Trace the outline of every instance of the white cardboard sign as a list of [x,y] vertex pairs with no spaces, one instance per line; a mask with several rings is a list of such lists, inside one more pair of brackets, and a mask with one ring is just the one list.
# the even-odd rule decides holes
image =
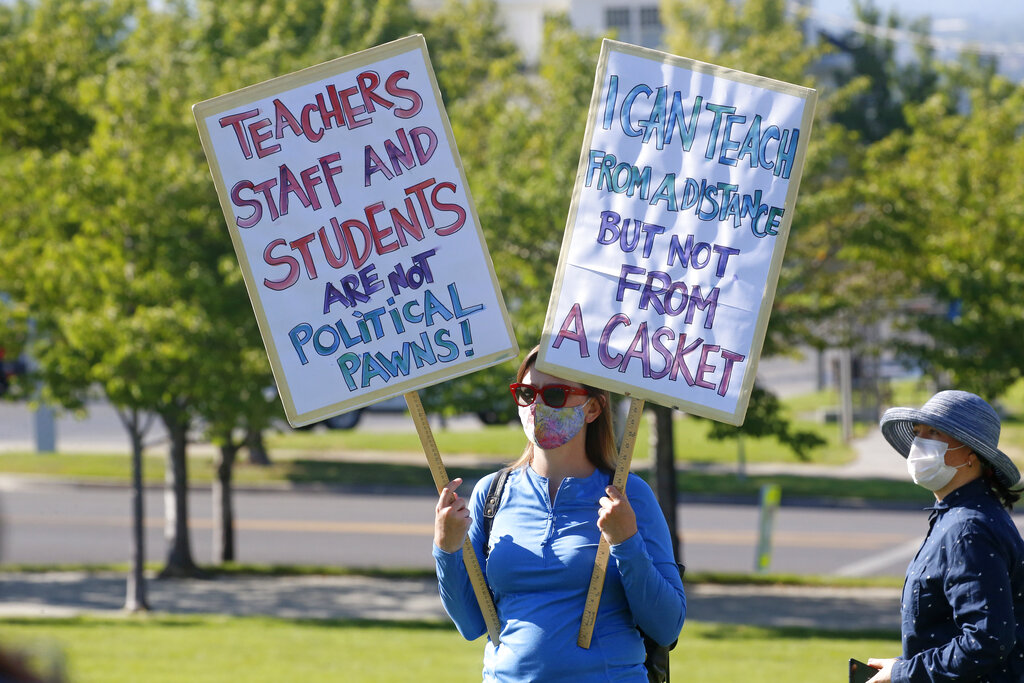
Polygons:
[[550,373],[733,424],[742,424],[751,392],[791,222],[817,95],[813,90],[613,41],[603,42],[584,143],[553,292],[546,319],[537,367]]
[[290,424],[297,427],[501,362],[517,355],[517,347],[422,36],[415,35],[236,91],[195,105],[194,113],[231,236]]

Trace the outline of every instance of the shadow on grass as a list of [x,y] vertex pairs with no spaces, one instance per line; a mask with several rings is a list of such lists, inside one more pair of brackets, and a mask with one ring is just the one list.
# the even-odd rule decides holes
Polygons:
[[456,631],[455,627],[449,620],[384,620],[349,618],[319,619],[311,618],[287,618],[260,616],[192,615],[175,615],[144,613],[137,613],[116,617],[97,617],[83,616],[60,618],[16,617],[4,618],[1,626],[44,628],[51,632],[61,629],[84,629],[129,628],[133,629],[151,627],[179,629],[208,627],[230,622],[235,623],[286,625],[330,629],[344,628],[357,629],[368,629],[373,628],[383,630],[399,629],[423,631]]
[[326,628],[357,628],[362,629],[373,628],[385,630],[398,629],[424,631],[456,631],[454,624],[448,620],[382,620],[360,619],[278,619],[277,622],[285,622],[296,626]]
[[[723,498],[740,502],[757,502],[762,485],[773,483],[782,486],[783,504],[813,501],[820,503],[827,500],[841,501],[845,505],[877,507],[883,504],[914,508],[928,506],[930,498],[928,492],[910,482],[881,479],[842,479],[831,477],[784,475],[738,477],[732,474],[710,473],[688,470],[677,473],[678,489],[681,495],[705,498]],[[317,484],[368,489],[377,492],[387,489],[434,494],[435,489],[431,473],[425,462],[421,465],[382,463],[344,462],[314,459],[296,459],[279,465],[282,477],[292,484]],[[466,491],[480,478],[493,472],[495,468],[452,467],[447,470],[449,478],[461,477],[467,482],[463,486]],[[638,474],[647,480],[648,473],[641,470]]]
[[830,500],[841,501],[846,505],[859,505],[876,507],[881,503],[912,508],[928,506],[932,498],[929,492],[910,481],[879,479],[849,479],[795,475],[749,476],[741,479],[735,475],[687,471],[677,473],[678,490],[683,494],[724,497],[756,501],[759,497],[761,487],[767,484],[778,484],[782,491],[782,504],[805,501],[819,501]]
[[[384,620],[349,618],[325,619],[295,618],[276,618],[260,616],[181,615],[163,615],[135,614],[117,618],[95,617],[46,618],[26,617],[5,618],[4,624],[19,627],[45,628],[49,631],[88,628],[100,629],[118,627],[133,629],[151,627],[181,629],[207,627],[229,622],[235,623],[287,625],[320,629],[366,629],[453,632],[457,629],[448,620]],[[882,640],[899,638],[899,631],[880,629],[856,630],[827,630],[799,627],[770,627],[720,623],[688,621],[682,632],[683,639],[736,642],[778,639],[804,640],[808,639],[829,640]]]
[[203,567],[213,576],[270,577],[318,576],[355,576],[386,579],[434,579],[436,575],[434,569],[384,567],[378,568],[352,568],[321,565],[303,565],[235,563],[226,563],[222,565]]
[[811,639],[842,640],[883,640],[901,637],[899,630],[877,629],[855,630],[826,630],[802,627],[770,627],[717,623],[700,622],[689,630],[684,625],[683,636],[689,635],[694,638],[708,640],[736,641],[774,639],[794,639],[798,640]]
[[29,617],[5,617],[0,626],[37,627],[48,630],[122,627],[135,629],[153,626],[175,628],[191,628],[208,626],[215,620],[224,620],[219,616],[204,618],[139,612],[116,617],[93,617],[87,616],[47,618]]
[[[342,462],[308,459],[299,459],[281,464],[285,481],[297,484],[311,484],[315,483],[342,486],[379,488],[384,487],[397,487],[415,490],[419,489],[432,494],[436,491],[431,473],[427,466],[383,463],[362,463]],[[492,472],[495,468],[479,468],[454,467],[446,469],[450,480],[460,476],[468,482],[473,482]]]

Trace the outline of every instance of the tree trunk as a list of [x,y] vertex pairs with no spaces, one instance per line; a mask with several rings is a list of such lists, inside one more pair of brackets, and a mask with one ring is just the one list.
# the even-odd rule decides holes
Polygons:
[[170,445],[165,476],[165,538],[167,542],[167,556],[165,566],[160,573],[160,578],[193,577],[202,575],[192,557],[188,524],[187,439],[188,421],[177,416],[162,415],[170,438]]
[[229,438],[219,449],[219,455],[216,465],[216,477],[213,483],[212,500],[214,526],[213,531],[213,563],[218,564],[235,561],[234,528],[232,498],[232,477],[233,467],[239,447]]
[[677,562],[681,560],[681,546],[679,538],[677,520],[677,486],[674,456],[674,435],[672,425],[672,410],[666,406],[650,405],[654,423],[650,433],[650,449],[654,462],[654,490],[664,516],[668,524],[673,546],[673,554]]
[[250,464],[261,466],[268,466],[272,464],[265,446],[261,430],[253,429],[246,432],[245,442],[249,456],[248,460]]
[[131,612],[149,611],[144,571],[145,556],[143,463],[143,429],[140,429],[138,411],[133,409],[131,418],[124,423],[128,426],[132,446],[131,465],[131,494],[132,528],[130,550],[131,567],[127,578],[125,610]]

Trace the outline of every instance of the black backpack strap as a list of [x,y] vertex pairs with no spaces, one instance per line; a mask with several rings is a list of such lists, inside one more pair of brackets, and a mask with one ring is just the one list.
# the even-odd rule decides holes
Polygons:
[[485,501],[483,512],[483,528],[484,532],[483,547],[484,559],[486,559],[489,553],[489,537],[494,518],[500,504],[503,492],[508,476],[511,471],[512,467],[505,467],[498,471],[496,475],[491,481]]

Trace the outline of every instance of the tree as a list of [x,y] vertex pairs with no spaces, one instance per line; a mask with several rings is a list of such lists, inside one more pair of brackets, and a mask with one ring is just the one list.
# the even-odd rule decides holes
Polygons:
[[[79,377],[82,386],[97,382],[115,405],[152,411],[161,417],[170,437],[167,467],[167,556],[163,576],[196,574],[189,541],[187,493],[188,439],[198,420],[203,420],[221,448],[218,483],[223,520],[221,556],[234,554],[230,536],[230,477],[237,447],[236,430],[258,435],[276,412],[263,395],[271,385],[266,360],[242,284],[189,109],[195,101],[399,37],[409,32],[414,19],[406,1],[311,0],[304,2],[261,2],[224,8],[217,3],[124,3],[131,17],[110,33],[119,39],[94,69],[105,77],[83,80],[76,91],[81,101],[83,141],[55,161],[39,158],[40,174],[56,163],[66,165],[70,181],[54,193],[67,199],[50,212],[53,222],[40,227],[38,218],[24,225],[55,238],[27,242],[11,259],[36,264],[11,307],[46,311],[38,343],[44,379]],[[54,3],[64,20],[75,16],[72,3]],[[42,282],[49,298],[28,291]],[[66,373],[73,357],[79,376]],[[72,239],[74,248],[53,249]],[[47,283],[55,268],[62,277]],[[68,265],[84,273],[60,271]]]
[[5,153],[20,150],[38,150],[47,154],[79,148],[92,129],[94,121],[80,99],[80,84],[103,73],[105,63],[118,50],[132,2],[128,0],[84,0],[77,2],[62,0],[19,1],[0,5],[0,111],[5,112],[0,127],[0,147]]
[[[852,138],[845,130],[828,122],[834,106],[849,93],[840,92],[829,98],[820,93],[796,210],[762,355],[773,355],[817,337],[813,321],[827,319],[843,304],[835,297],[834,280],[841,241],[829,224],[832,210],[849,203],[849,190],[845,184],[849,169],[857,162],[855,154],[839,152],[849,146]],[[807,44],[800,16],[790,12],[782,0],[746,0],[741,5],[724,0],[702,2],[679,0],[661,4],[669,52],[788,82],[815,86],[811,72],[826,48]],[[735,427],[721,423],[712,423],[709,437],[717,439],[776,436],[802,457],[819,439],[811,433],[795,430],[783,414],[776,396],[755,385],[742,427]],[[660,415],[661,420],[671,420],[670,415]],[[671,434],[666,426],[658,429]]]
[[[921,39],[915,46],[915,60],[897,60],[897,46],[891,38],[878,38],[871,30],[879,27],[883,19],[881,11],[870,1],[854,0],[855,17],[867,28],[856,32],[848,31],[839,36],[824,35],[826,39],[850,57],[850,67],[834,70],[831,75],[840,84],[846,84],[856,80],[861,82],[858,90],[852,97],[848,105],[834,112],[833,120],[848,129],[859,133],[862,140],[871,143],[883,139],[895,130],[906,129],[907,123],[903,109],[907,103],[920,103],[937,89],[939,76],[934,64],[932,51],[927,42],[929,23],[927,18],[918,19],[908,26],[909,31],[918,35]],[[892,10],[885,19],[885,29],[900,30],[904,23],[896,12]]]
[[[467,89],[468,96],[449,103],[448,110],[475,201],[481,225],[521,350],[526,350],[538,343],[555,273],[578,161],[600,41],[578,35],[571,27],[566,16],[548,18],[544,38],[545,50],[536,74],[512,72],[504,64],[488,81]],[[433,409],[443,405],[454,412],[487,410],[504,420],[515,416],[506,387],[515,375],[516,363],[511,362],[433,387],[424,392],[424,404]],[[514,59],[502,50],[498,61]]]
[[879,292],[879,299],[901,311],[901,352],[942,382],[995,399],[1024,374],[1020,342],[1024,337],[1024,280],[1024,253],[1020,245],[1024,230],[1024,183],[1024,87],[993,75],[986,64],[950,69],[944,91],[907,110],[909,130],[892,135],[872,148],[867,182],[862,187],[866,219],[858,241],[858,256],[893,274],[899,288]]
[[678,486],[674,461],[674,446],[672,410],[665,406],[651,404],[647,409],[651,418],[650,439],[650,454],[654,461],[653,476],[653,486],[661,511],[667,522],[672,542],[673,556],[678,563],[682,559],[679,531],[677,501]]
[[783,412],[778,396],[754,384],[749,407],[742,428],[738,429],[721,422],[713,422],[707,436],[713,440],[736,439],[739,449],[742,441],[745,437],[756,438],[773,437],[782,444],[790,448],[797,457],[803,460],[808,460],[809,451],[825,444],[825,440],[813,432],[796,430],[787,419],[782,418]]
[[[233,469],[239,449],[248,444],[252,434],[258,434],[269,427],[272,421],[284,419],[280,401],[274,392],[267,395],[273,381],[264,348],[239,343],[254,337],[255,330],[243,335],[240,330],[225,330],[220,336],[222,344],[205,355],[204,361],[211,374],[220,380],[199,399],[196,409],[204,424],[208,440],[217,447],[212,495],[213,537],[213,563],[218,564],[236,560],[232,490]],[[234,321],[241,327],[256,324],[249,310],[241,309],[246,315]],[[226,312],[221,321],[232,320]],[[224,368],[231,368],[234,372],[225,372]]]
[[[106,250],[90,248],[97,228],[93,213],[79,201],[89,182],[84,178],[89,169],[81,164],[75,153],[87,146],[96,124],[87,101],[87,91],[103,81],[103,65],[120,49],[122,36],[130,22],[132,3],[91,1],[78,3],[50,1],[0,7],[0,107],[4,113],[0,127],[0,183],[17,200],[0,209],[5,245],[0,272],[0,290],[8,294],[2,305],[9,326],[0,331],[0,346],[28,351],[35,361],[31,382],[41,381],[41,400],[79,410],[97,380],[113,396],[119,389],[103,384],[95,363],[99,337],[94,332],[104,323],[105,301],[96,295],[95,285],[123,265]],[[126,608],[132,611],[148,609],[142,571],[144,561],[141,474],[143,439],[150,423],[143,404],[128,394],[113,402],[129,435],[132,451],[132,568],[127,581]],[[90,309],[96,317],[81,314]]]
[[[864,333],[878,323],[877,292],[891,285],[896,278],[868,260],[857,258],[851,238],[864,220],[860,186],[866,172],[865,163],[869,141],[886,135],[903,124],[900,106],[927,95],[935,80],[928,50],[921,49],[918,62],[902,65],[894,60],[892,42],[849,34],[813,45],[805,34],[801,16],[779,0],[747,0],[738,8],[731,2],[717,0],[709,3],[667,2],[663,4],[670,49],[678,53],[789,82],[819,87],[819,96],[796,208],[762,355],[793,353],[798,346],[810,346],[821,351],[830,346],[848,347],[870,357],[879,354],[878,340]],[[812,435],[792,431],[775,409],[777,402],[766,392],[755,390],[749,412],[757,421],[745,423],[736,433],[763,434],[768,422],[779,421],[782,437],[800,454]],[[827,72],[821,58],[837,44],[854,52],[848,69]],[[863,21],[876,25],[880,16],[870,5],[856,5]],[[725,436],[731,429],[716,424],[714,435]],[[899,26],[899,18],[890,15],[889,26]],[[824,84],[814,74],[825,74]]]
[[[158,11],[142,5],[135,12],[136,23],[103,85],[92,93],[97,126],[82,162],[89,165],[90,192],[84,197],[97,216],[97,238],[110,244],[108,250],[122,255],[125,267],[109,276],[121,293],[110,300],[107,318],[114,328],[128,328],[135,334],[129,339],[110,338],[108,348],[140,366],[137,372],[122,375],[116,363],[100,363],[114,382],[119,376],[125,391],[138,394],[161,419],[170,439],[166,469],[165,535],[168,545],[163,576],[187,576],[199,573],[191,552],[188,524],[187,475],[187,445],[198,399],[220,380],[203,366],[204,351],[222,344],[214,303],[225,294],[218,267],[230,248],[214,221],[220,214],[205,192],[208,185],[201,152],[195,149],[196,134],[187,107],[196,92],[197,73],[187,48],[189,24],[184,8],[176,7]],[[99,283],[102,293],[111,289],[106,283]]]
[[193,14],[196,30],[188,47],[205,70],[207,78],[201,89],[205,97],[211,97],[399,38],[413,32],[416,19],[407,0],[239,0],[230,4],[212,0],[197,0]]
[[[269,1],[232,3],[199,2],[196,8],[193,38],[197,68],[204,74],[194,102],[402,37],[412,30],[414,18],[406,0],[371,2],[364,0]],[[262,431],[282,415],[277,397],[268,402],[265,392],[273,386],[269,368],[234,255],[225,256],[218,265],[224,296],[209,299],[207,305],[222,345],[205,357],[205,377],[214,378],[194,405],[218,451],[214,484],[214,562],[230,561],[235,558],[231,480],[238,451],[244,444],[250,447],[250,457],[259,457]],[[218,213],[216,228],[227,248],[227,232]],[[214,206],[216,197],[212,182],[202,190]],[[192,142],[198,152],[198,140]]]
[[480,91],[499,87],[502,82],[516,74],[521,68],[521,59],[515,46],[506,36],[506,31],[499,21],[497,4],[491,0],[446,0],[440,11],[430,15],[424,28],[438,85],[447,106],[480,96]]

